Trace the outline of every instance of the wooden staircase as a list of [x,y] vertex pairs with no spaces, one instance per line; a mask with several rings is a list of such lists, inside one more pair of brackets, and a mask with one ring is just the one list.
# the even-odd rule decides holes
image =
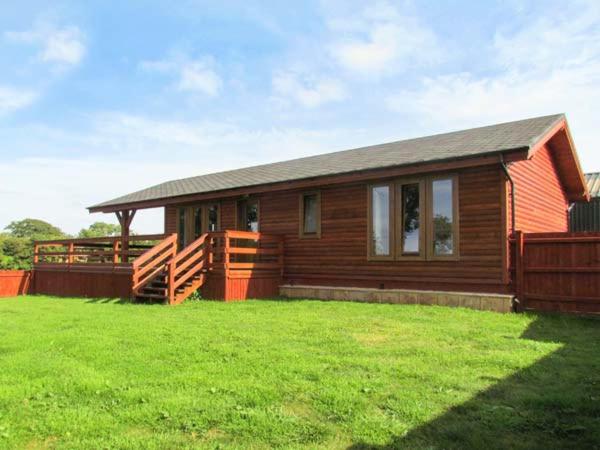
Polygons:
[[133,284],[132,295],[135,300],[142,302],[160,302],[174,305],[182,302],[199,289],[204,283],[207,275],[209,255],[210,255],[208,234],[204,234],[177,254],[177,235],[172,235],[136,259],[133,264]]

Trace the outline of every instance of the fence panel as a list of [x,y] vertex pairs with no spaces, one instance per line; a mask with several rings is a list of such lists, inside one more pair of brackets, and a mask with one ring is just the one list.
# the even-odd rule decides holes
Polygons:
[[0,297],[12,297],[20,295],[24,295],[28,293],[31,279],[31,271],[13,270],[5,270],[7,271],[0,270]]
[[513,251],[515,281],[517,296],[525,309],[549,311],[600,313],[600,233],[517,233]]

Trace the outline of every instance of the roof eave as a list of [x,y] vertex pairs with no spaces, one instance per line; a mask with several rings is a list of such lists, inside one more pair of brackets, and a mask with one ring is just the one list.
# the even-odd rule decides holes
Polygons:
[[[214,198],[233,197],[246,194],[246,192],[240,193],[240,191],[260,191],[260,188],[271,188],[268,190],[285,190],[299,188],[306,183],[326,184],[333,181],[337,185],[345,182],[334,181],[339,178],[344,178],[356,176],[362,181],[374,178],[390,176],[379,172],[386,172],[405,169],[414,173],[433,171],[432,166],[446,165],[454,163],[459,166],[461,162],[470,162],[466,166],[488,165],[501,161],[497,156],[511,154],[514,160],[526,159],[530,149],[529,145],[508,149],[504,149],[484,154],[472,155],[441,159],[432,161],[390,166],[372,169],[353,171],[327,175],[252,185],[206,192],[163,197],[150,200],[104,205],[96,205],[87,208],[90,213],[110,213],[126,209],[146,209],[165,206],[165,204],[178,203],[173,199],[180,199],[181,203],[192,201],[197,198],[210,196]],[[144,206],[152,203],[155,206]]]

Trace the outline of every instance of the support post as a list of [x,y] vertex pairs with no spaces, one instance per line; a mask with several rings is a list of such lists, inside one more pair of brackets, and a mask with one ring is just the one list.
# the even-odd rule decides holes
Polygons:
[[39,245],[36,243],[34,243],[34,251],[33,262],[34,264],[38,264],[39,260]]
[[128,257],[130,234],[130,226],[137,210],[124,210],[122,211],[117,211],[116,214],[118,219],[121,226],[121,263],[129,263]]

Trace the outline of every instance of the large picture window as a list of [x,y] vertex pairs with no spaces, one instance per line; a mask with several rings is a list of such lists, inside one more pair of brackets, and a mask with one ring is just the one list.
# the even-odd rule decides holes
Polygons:
[[417,179],[398,180],[390,183],[371,185],[369,189],[369,258],[374,260],[381,259],[456,259],[458,255],[458,181],[456,176],[442,176]]

